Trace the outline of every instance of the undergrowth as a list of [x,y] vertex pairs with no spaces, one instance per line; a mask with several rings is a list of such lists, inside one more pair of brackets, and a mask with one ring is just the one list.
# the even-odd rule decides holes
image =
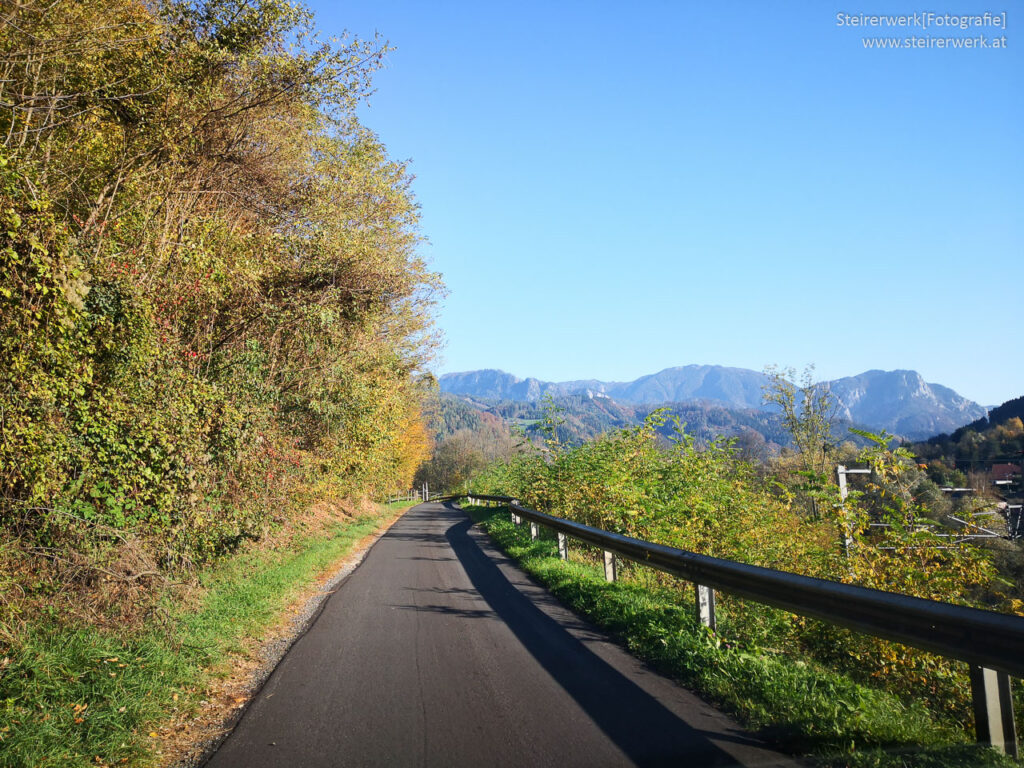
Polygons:
[[177,712],[194,711],[213,675],[227,675],[233,655],[275,623],[283,610],[312,579],[351,549],[355,542],[378,529],[401,505],[395,505],[333,525],[328,530],[296,538],[285,547],[248,549],[209,568],[200,575],[202,594],[192,606],[166,600],[160,612],[137,631],[107,631],[77,623],[70,627],[57,616],[45,621],[27,622],[9,633],[0,652],[0,766],[55,766],[152,765],[158,761],[154,728]]
[[568,606],[612,633],[635,655],[738,718],[746,726],[789,752],[811,756],[821,766],[968,766],[1017,764],[992,750],[968,743],[967,734],[918,703],[907,702],[888,692],[866,686],[812,661],[797,660],[766,649],[730,642],[727,622],[716,634],[699,624],[693,612],[691,593],[624,582],[607,583],[597,564],[559,560],[555,539],[546,537],[531,542],[527,526],[513,526],[507,510],[478,507],[469,511],[506,553]]

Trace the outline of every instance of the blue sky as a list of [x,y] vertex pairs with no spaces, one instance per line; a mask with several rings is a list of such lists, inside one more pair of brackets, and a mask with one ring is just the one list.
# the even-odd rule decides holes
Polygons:
[[[404,2],[311,3],[324,33],[380,34],[394,45],[362,117],[397,159],[409,159],[422,215],[425,254],[448,286],[437,320],[447,339],[437,373],[492,367],[537,378],[627,380],[671,366],[698,363],[753,367],[814,364],[821,379],[855,374],[871,368],[910,368],[987,406],[1024,394],[1024,55],[1024,8],[1017,4],[938,3],[925,7],[896,2],[853,5],[824,2]],[[837,25],[837,14],[901,14],[924,10],[962,14],[1006,11],[1007,28],[857,28]],[[1005,37],[1007,49],[868,50],[862,37]]]

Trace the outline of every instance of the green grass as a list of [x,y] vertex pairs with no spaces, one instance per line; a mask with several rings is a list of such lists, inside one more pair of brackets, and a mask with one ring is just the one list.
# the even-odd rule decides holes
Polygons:
[[410,508],[420,503],[418,500],[400,500],[379,505],[388,511],[397,511],[403,509]]
[[640,658],[733,715],[746,726],[794,754],[812,755],[817,764],[832,766],[942,766],[1017,765],[992,750],[969,743],[968,735],[933,716],[922,704],[906,703],[893,694],[862,685],[820,665],[757,649],[745,649],[731,644],[698,623],[690,601],[681,601],[677,591],[647,588],[626,582],[607,583],[599,566],[559,560],[553,537],[531,542],[527,526],[513,526],[505,509],[469,507],[473,516],[508,555],[568,606],[609,631]]
[[212,673],[250,638],[258,636],[277,621],[282,611],[318,573],[344,555],[360,539],[378,529],[402,504],[395,504],[378,514],[339,524],[325,536],[309,537],[281,550],[243,552],[206,570],[199,578],[205,590],[198,608],[167,605],[169,620],[151,622],[143,631],[115,633],[63,626],[58,621],[19,629],[0,670],[0,766],[81,766],[103,764],[149,765],[155,763],[149,732],[176,709],[194,709]]

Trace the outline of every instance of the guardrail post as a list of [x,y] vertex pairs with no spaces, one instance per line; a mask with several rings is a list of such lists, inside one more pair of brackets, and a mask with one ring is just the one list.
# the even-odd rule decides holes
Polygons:
[[714,632],[716,628],[715,603],[715,592],[712,588],[699,584],[695,584],[695,593],[698,618],[701,624],[708,627]]
[[560,532],[557,534],[558,544],[558,550],[559,558],[563,560],[568,560],[567,542],[567,538],[566,534]]
[[539,525],[535,522],[530,522],[530,534],[531,540],[537,540],[539,537]]
[[604,553],[604,569],[606,581],[611,582],[615,582],[617,579],[617,570],[615,556],[613,552],[605,550]]
[[1016,758],[1018,753],[1009,676],[1005,673],[971,664],[970,676],[975,717],[977,741],[991,746],[998,751]]

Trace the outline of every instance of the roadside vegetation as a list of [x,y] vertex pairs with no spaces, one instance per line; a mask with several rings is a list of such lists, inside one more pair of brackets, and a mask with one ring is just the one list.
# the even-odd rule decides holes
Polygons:
[[[320,40],[309,12],[285,0],[27,0],[0,11],[0,513],[0,764],[35,765],[142,759],[145,729],[176,690],[184,700],[202,665],[220,659],[222,639],[263,622],[272,594],[378,522],[353,522],[343,512],[409,483],[430,449],[423,423],[424,368],[433,351],[432,306],[441,284],[419,256],[418,212],[407,171],[355,117],[388,48],[381,40]],[[324,541],[277,554],[259,549],[321,518],[341,527]],[[203,598],[228,602],[191,615],[185,597],[207,578],[227,579]],[[237,627],[219,626],[228,603],[245,610]],[[228,581],[240,592],[225,598]]]
[[[103,628],[64,620],[59,616],[24,624],[0,663],[0,766],[67,766],[160,765],[166,760],[158,753],[170,719],[194,713],[203,701],[217,697],[217,681],[231,674],[240,657],[248,657],[254,642],[281,619],[282,611],[319,576],[334,569],[357,542],[377,531],[409,503],[385,507],[373,505],[349,515],[341,510],[324,510],[297,520],[270,539],[245,545],[234,557],[221,559],[201,569],[192,584],[180,594],[165,595],[149,618],[129,632],[115,627]],[[223,710],[230,713],[246,699],[223,701]]]
[[531,542],[527,526],[514,526],[506,508],[478,507],[468,509],[499,546],[565,604],[613,634],[635,655],[739,718],[744,725],[793,753],[813,755],[815,764],[826,766],[1013,766],[1016,762],[969,742],[966,734],[955,724],[918,701],[908,701],[812,659],[794,659],[772,645],[761,645],[737,639],[750,619],[749,606],[734,604],[719,611],[717,634],[699,624],[691,608],[692,587],[684,584],[645,584],[631,578],[608,584],[600,567],[575,544],[575,558],[564,562],[557,557],[557,543],[551,534]]
[[[1001,568],[997,542],[994,549],[969,541],[951,546],[948,533],[971,533],[970,509],[957,510],[970,522],[957,528],[941,524],[950,504],[906,450],[889,437],[860,431],[857,436],[864,447],[839,444],[830,436],[828,393],[809,391],[791,373],[778,372],[774,388],[765,394],[778,403],[792,431],[796,448],[771,463],[747,462],[730,440],[697,446],[681,424],[672,424],[671,414],[655,411],[642,426],[608,432],[603,437],[574,447],[559,442],[558,414],[553,408],[546,419],[547,440],[490,465],[470,483],[476,492],[513,495],[529,507],[625,535],[708,555],[904,594],[1017,614],[1024,613],[1018,587]],[[967,665],[728,596],[719,595],[720,631],[706,643],[748,656],[750,665],[802,670],[804,664],[867,693],[831,696],[831,710],[840,707],[825,728],[834,735],[819,742],[818,735],[786,736],[801,749],[860,749],[894,744],[936,744],[958,733],[957,740],[974,733]],[[636,623],[628,632],[647,632],[651,622],[669,634],[679,628],[670,622],[670,632],[659,615],[674,605],[675,615],[692,611],[691,585],[645,568],[628,566],[622,569],[625,584],[608,593],[664,605],[652,614],[645,608],[630,619],[607,618],[622,633],[617,622]],[[744,686],[758,676],[748,670],[733,681],[738,699],[731,700],[717,687],[725,683],[701,683],[701,688],[759,725],[776,729],[808,719],[790,711],[782,695],[744,702]],[[578,588],[590,596],[569,600],[591,614],[589,602],[604,593],[581,587],[584,571],[540,561],[530,566],[546,581],[572,574],[570,594]],[[836,463],[870,467],[871,474],[852,484],[848,499],[842,500],[834,479]],[[578,547],[574,556],[583,566],[597,564],[597,554]],[[649,659],[657,643],[646,636],[636,641]],[[632,607],[614,608],[629,617]]]
[[[22,4],[0,29],[0,96],[14,107],[0,111],[0,352],[6,372],[0,384],[0,529],[61,581],[72,575],[139,580],[142,573],[189,570],[316,501],[404,487],[429,449],[420,412],[423,390],[413,375],[428,359],[431,297],[439,282],[418,257],[417,207],[409,192],[409,177],[354,115],[387,48],[377,41],[330,44],[317,40],[309,13],[282,0],[142,3],[137,0]],[[125,556],[141,561],[131,572],[117,564]]]

